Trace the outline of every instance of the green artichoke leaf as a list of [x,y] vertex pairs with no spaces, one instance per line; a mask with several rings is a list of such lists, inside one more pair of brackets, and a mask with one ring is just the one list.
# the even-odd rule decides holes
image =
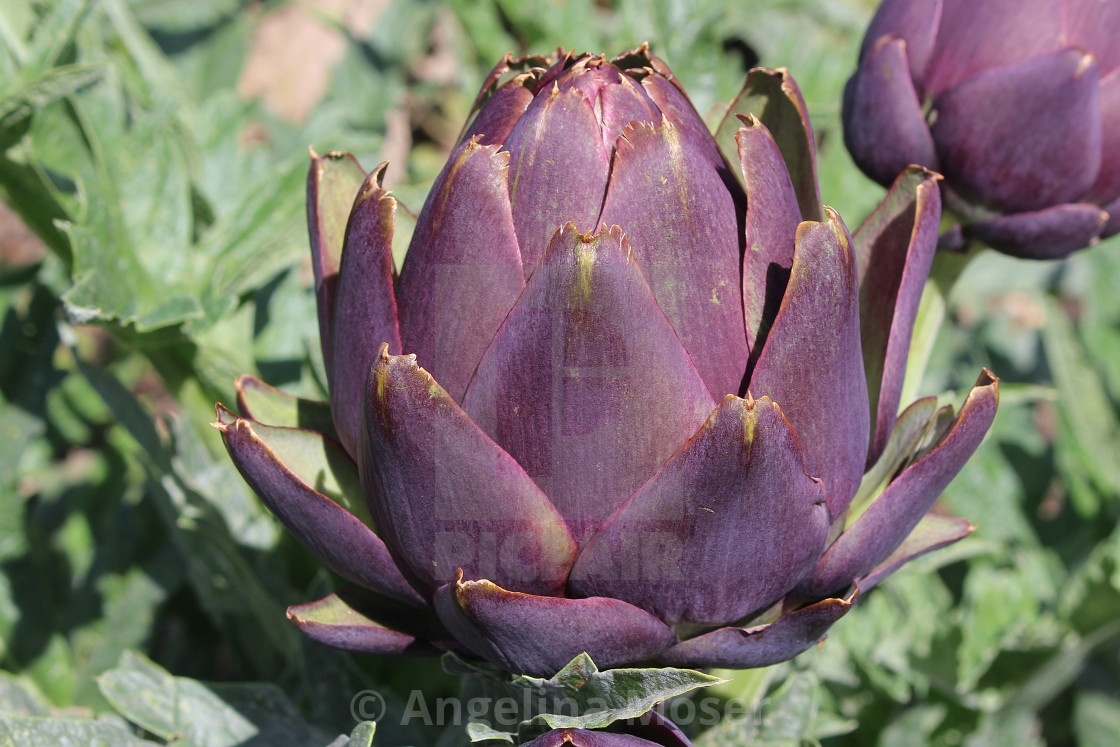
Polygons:
[[131,747],[156,747],[162,743],[143,739],[132,734],[127,725],[118,720],[28,716],[0,714],[0,740],[7,744],[18,744],[27,747],[52,747],[66,742],[100,746]]
[[7,91],[0,99],[0,129],[10,131],[29,117],[36,111],[45,107],[51,103],[65,97],[98,80],[103,72],[100,64],[84,63],[52,68],[12,91]]
[[823,739],[848,733],[856,728],[857,722],[829,713],[821,706],[825,689],[818,676],[811,671],[791,672],[781,686],[771,692],[758,703],[758,709],[751,717],[724,720],[695,740],[696,747],[736,747],[747,744],[757,746],[776,747],[780,745],[813,744]]
[[510,744],[515,744],[516,733],[496,730],[486,723],[478,721],[472,721],[466,724],[466,732],[472,743],[477,742],[498,741]]
[[328,747],[373,747],[373,742],[376,730],[376,721],[364,721],[355,726],[349,735],[342,735],[328,745]]
[[537,714],[532,721],[553,728],[572,728],[589,729],[604,728],[617,721],[639,717],[661,702],[701,688],[724,683],[726,680],[693,670],[669,668],[623,668],[600,671],[589,656],[585,653],[579,655],[549,680],[520,675],[513,679],[513,686],[531,691],[533,696],[548,707],[562,712],[555,713],[547,711]]
[[[127,652],[122,656],[119,666],[99,677],[99,687],[106,699],[129,721],[165,740],[182,740],[196,744],[238,744],[249,740],[262,744],[325,744],[328,738],[303,720],[279,688],[271,684],[214,685],[172,675],[140,654]],[[131,744],[124,741],[110,741],[111,744]],[[142,740],[134,744],[151,744]]]
[[[523,740],[556,728],[603,729],[618,721],[640,717],[661,702],[701,688],[724,684],[727,680],[690,669],[662,668],[623,668],[600,671],[588,654],[582,653],[551,678],[545,679],[522,675],[509,675],[488,664],[468,661],[448,652],[443,659],[443,667],[447,673],[472,676],[474,687],[483,695],[496,702],[503,698],[529,710],[519,713],[518,738]],[[512,741],[513,734],[493,727],[485,717],[468,725],[467,732],[473,742],[492,740]],[[507,716],[499,726],[511,725]]]

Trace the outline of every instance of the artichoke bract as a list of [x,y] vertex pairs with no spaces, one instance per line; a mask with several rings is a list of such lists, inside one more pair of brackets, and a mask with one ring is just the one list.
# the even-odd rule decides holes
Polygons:
[[426,199],[399,277],[390,254],[398,202],[379,185],[384,165],[366,175],[348,154],[313,155],[308,184],[308,215],[330,405],[294,399],[247,375],[238,382],[240,417],[219,405],[217,424],[235,464],[264,502],[309,550],[351,584],[324,599],[289,609],[289,616],[308,636],[343,649],[385,654],[451,650],[521,673],[550,676],[583,651],[602,668],[649,661],[678,666],[758,667],[785,660],[817,642],[863,590],[912,557],[961,538],[973,529],[966,520],[924,514],[982,439],[995,413],[998,384],[985,370],[958,415],[926,398],[897,415],[912,326],[937,239],[940,206],[935,174],[907,170],[852,239],[836,212],[819,205],[811,130],[800,93],[785,70],[755,70],[713,137],[666,66],[643,46],[616,59],[573,54],[503,60],[485,82],[464,136]]
[[854,160],[870,178],[888,185],[908,164],[919,164],[944,175],[943,190],[947,205],[962,219],[960,238],[974,239],[1009,254],[1031,258],[1058,258],[1120,231],[1120,37],[1120,3],[1097,0],[884,0],[873,18],[862,45],[858,70],[846,87],[843,106],[844,139]]

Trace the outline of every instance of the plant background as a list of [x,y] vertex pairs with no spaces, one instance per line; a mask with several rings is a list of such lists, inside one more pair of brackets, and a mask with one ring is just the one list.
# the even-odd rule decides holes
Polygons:
[[[735,95],[750,65],[787,66],[803,88],[818,138],[822,195],[854,228],[884,193],[852,165],[840,141],[839,98],[874,3],[869,0],[291,0],[287,3],[234,0],[0,0],[0,649],[0,743],[55,745],[63,734],[84,743],[267,744],[324,745],[355,727],[349,699],[372,687],[389,701],[375,745],[435,745],[441,730],[393,725],[411,690],[452,697],[460,685],[434,661],[357,658],[304,641],[284,619],[284,606],[320,596],[333,582],[262,508],[232,467],[211,422],[215,400],[233,404],[233,377],[246,371],[305,396],[323,397],[303,205],[308,148],[352,150],[367,169],[388,159],[387,184],[415,211],[441,166],[484,74],[507,50],[547,52],[559,46],[617,54],[646,39],[683,82],[702,114]],[[1063,262],[1021,262],[989,253],[974,261],[957,287],[921,392],[960,399],[983,364],[1003,377],[1001,410],[990,435],[938,505],[979,525],[974,535],[897,573],[836,626],[824,645],[783,666],[730,675],[718,694],[759,704],[752,718],[697,735],[697,745],[772,744],[1115,744],[1120,716],[1120,244],[1115,238]]]

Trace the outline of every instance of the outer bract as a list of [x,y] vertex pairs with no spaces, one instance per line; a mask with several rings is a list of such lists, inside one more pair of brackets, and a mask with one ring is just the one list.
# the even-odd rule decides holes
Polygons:
[[908,164],[918,164],[944,174],[943,192],[949,206],[964,220],[963,235],[1010,254],[1034,258],[1060,257],[1120,231],[1120,31],[1120,3],[1098,0],[883,0],[861,46],[859,70],[849,81],[844,97],[845,141],[855,161],[871,178],[888,185]]
[[[910,558],[968,534],[967,521],[923,516],[987,431],[996,407],[996,382],[985,372],[957,416],[921,400],[896,419],[911,328],[937,237],[940,203],[934,174],[907,170],[854,238],[817,196],[811,131],[797,86],[784,71],[756,70],[713,138],[664,64],[643,47],[613,60],[585,55],[503,60],[485,83],[461,142],[429,194],[399,278],[390,258],[396,201],[378,185],[383,166],[367,176],[347,154],[312,155],[307,206],[331,405],[293,399],[248,376],[239,380],[239,416],[220,406],[218,424],[234,462],[267,505],[310,551],[351,584],[324,599],[289,609],[289,617],[310,637],[352,651],[392,654],[453,650],[522,673],[549,677],[583,651],[604,668],[649,661],[680,666],[760,667],[790,658],[820,640],[858,594]],[[717,137],[735,158],[725,161]]]

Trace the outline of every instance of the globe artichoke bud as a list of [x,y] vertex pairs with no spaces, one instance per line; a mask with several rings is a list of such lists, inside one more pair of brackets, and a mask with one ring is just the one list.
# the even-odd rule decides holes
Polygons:
[[944,175],[943,192],[947,204],[962,220],[962,235],[1012,255],[1034,258],[1058,258],[1120,231],[1120,43],[1120,4],[1095,0],[884,0],[873,18],[862,46],[858,70],[846,87],[843,107],[844,139],[854,160],[867,175],[886,186],[907,164],[919,164]]
[[554,729],[526,744],[525,747],[693,747],[691,743],[675,724],[655,711],[651,711],[636,722],[618,724],[609,731],[576,729]]
[[577,729],[561,729],[552,731],[530,742],[526,743],[525,747],[691,747],[691,743],[682,734],[678,739],[662,740],[653,740],[629,734]]
[[453,650],[522,673],[548,677],[584,651],[602,668],[647,661],[679,666],[757,667],[785,660],[816,643],[864,590],[909,558],[965,536],[972,528],[965,520],[923,516],[984,435],[994,415],[998,385],[986,371],[957,416],[923,399],[897,416],[912,325],[937,238],[940,204],[935,174],[909,169],[852,239],[836,212],[819,206],[810,125],[796,83],[783,71],[755,70],[716,134],[736,157],[730,165],[668,68],[644,46],[613,60],[587,55],[503,60],[486,80],[459,145],[430,191],[398,277],[390,254],[397,202],[379,184],[384,165],[366,175],[347,154],[313,155],[308,184],[308,215],[330,406],[293,399],[248,376],[239,380],[239,416],[219,405],[218,424],[234,462],[265,503],[309,550],[351,584],[324,599],[289,609],[289,616],[308,636],[343,649],[384,654]]

